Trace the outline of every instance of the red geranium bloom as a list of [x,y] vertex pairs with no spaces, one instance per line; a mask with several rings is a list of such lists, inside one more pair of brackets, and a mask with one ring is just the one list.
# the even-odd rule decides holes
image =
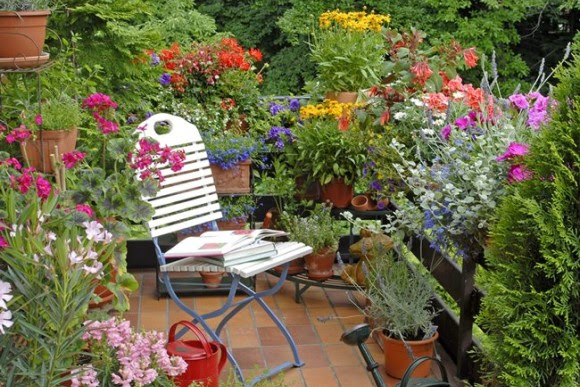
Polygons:
[[415,75],[415,82],[421,85],[424,85],[426,81],[433,73],[433,71],[431,70],[426,62],[419,62],[412,67],[410,71]]
[[250,49],[249,50],[249,55],[251,56],[258,62],[262,61],[263,57],[261,51],[258,49],[252,48]]

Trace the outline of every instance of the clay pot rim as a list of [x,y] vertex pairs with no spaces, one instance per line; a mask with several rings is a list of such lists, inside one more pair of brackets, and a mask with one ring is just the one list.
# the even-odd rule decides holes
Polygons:
[[41,16],[50,15],[51,11],[47,9],[48,10],[38,10],[30,11],[32,10],[24,11],[0,11],[0,17],[4,17],[25,16]]
[[[439,332],[437,331],[436,330],[434,335],[427,339],[421,340],[404,340],[405,343],[411,346],[418,346],[431,343],[436,341],[437,340],[439,336]],[[403,342],[403,340],[397,339],[390,337],[383,333],[383,331],[380,331],[380,335],[381,334],[383,339],[387,341],[401,343],[399,342]]]
[[[369,203],[369,198],[367,195],[363,194],[364,195],[357,195],[353,197],[350,204],[356,207],[360,207],[365,205]],[[362,199],[362,203],[357,203],[355,202],[361,201]]]
[[327,255],[331,253],[336,253],[337,249],[333,247],[325,247],[318,251],[314,251],[311,253],[306,256],[321,255]]

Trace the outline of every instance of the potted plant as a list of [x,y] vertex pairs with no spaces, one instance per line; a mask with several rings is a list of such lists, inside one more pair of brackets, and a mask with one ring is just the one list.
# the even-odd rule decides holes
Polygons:
[[297,175],[303,174],[317,179],[321,185],[321,199],[332,203],[334,207],[343,208],[348,207],[353,196],[353,183],[360,174],[366,157],[366,144],[361,132],[357,130],[342,132],[337,129],[337,124],[334,119],[325,117],[316,117],[305,122],[303,126],[296,132],[297,138],[292,162],[295,166]]
[[[26,157],[30,165],[43,172],[48,173],[54,172],[53,164],[51,160],[51,154],[55,154],[58,149],[58,154],[72,152],[76,146],[78,128],[81,124],[82,116],[80,104],[72,98],[66,95],[61,96],[47,100],[41,104],[42,115],[35,115],[34,124],[28,126],[36,129],[32,131],[32,136],[21,144],[21,150]],[[31,111],[38,110],[34,106]]]
[[17,60],[24,59],[30,61],[35,61],[40,64],[39,60],[42,54],[46,33],[47,20],[50,13],[49,7],[53,1],[49,0],[7,0],[0,3],[0,37],[2,44],[0,47],[0,59],[10,58],[12,60],[0,60],[4,68],[5,67],[24,65]]
[[217,133],[214,131],[204,133],[204,140],[216,189],[219,194],[244,193],[251,193],[250,181],[250,177],[251,158],[258,148],[256,140],[247,134],[237,134],[232,132]]
[[[282,223],[283,227],[289,234],[289,240],[300,242],[312,247],[314,252],[304,257],[304,259],[309,278],[319,281],[323,281],[333,276],[333,270],[340,232],[334,219],[331,213],[331,207],[323,204],[318,206],[307,216],[291,215],[285,211],[282,215]],[[294,264],[299,265],[300,261],[299,262]]]
[[[434,344],[438,336],[436,328],[432,323],[436,313],[431,304],[433,295],[432,290],[424,278],[418,273],[410,268],[404,258],[398,260],[394,258],[393,250],[379,244],[373,246],[373,258],[366,270],[366,287],[362,287],[353,282],[360,292],[365,295],[368,301],[363,311],[366,317],[370,319],[379,331],[382,340],[385,357],[385,369],[388,374],[399,379],[404,375],[405,371],[414,359],[423,356],[433,356],[434,350]],[[418,377],[426,377],[430,371],[430,362],[426,362],[416,369],[413,376]]]
[[318,80],[322,90],[327,92],[327,98],[343,102],[355,103],[358,91],[370,87],[374,84],[378,83],[384,74],[385,39],[381,33],[382,26],[390,21],[390,15],[380,15],[364,12],[341,12],[337,10],[323,13],[319,19],[319,30],[313,33],[310,58],[317,66]]

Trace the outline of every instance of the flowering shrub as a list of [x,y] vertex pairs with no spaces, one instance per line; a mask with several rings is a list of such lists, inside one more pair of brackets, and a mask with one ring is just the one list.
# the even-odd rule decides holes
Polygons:
[[319,21],[320,30],[313,33],[311,48],[311,60],[317,65],[318,79],[322,91],[356,91],[369,87],[380,80],[383,75],[384,38],[381,34],[382,25],[390,21],[390,15],[382,15],[368,14],[364,11],[344,13],[337,10],[321,14]]
[[142,385],[173,386],[172,377],[182,374],[187,368],[187,364],[181,357],[169,356],[165,348],[166,342],[163,333],[153,331],[137,333],[132,330],[129,321],[113,318],[103,321],[86,321],[84,325],[86,330],[82,337],[90,349],[91,356],[91,363],[70,372],[73,376],[72,387],[108,385]]

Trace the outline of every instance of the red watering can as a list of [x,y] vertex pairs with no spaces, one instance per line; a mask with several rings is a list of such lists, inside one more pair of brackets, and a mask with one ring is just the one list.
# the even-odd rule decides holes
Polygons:
[[[190,322],[183,320],[171,326],[169,333],[168,343],[166,348],[169,355],[182,357],[188,365],[187,370],[179,376],[175,377],[174,381],[178,387],[187,387],[194,382],[201,382],[206,387],[219,387],[219,375],[223,368],[227,359],[226,347],[222,344],[216,341],[208,342],[202,331]],[[199,340],[175,340],[175,335],[176,327],[181,324],[185,326],[195,333]]]

